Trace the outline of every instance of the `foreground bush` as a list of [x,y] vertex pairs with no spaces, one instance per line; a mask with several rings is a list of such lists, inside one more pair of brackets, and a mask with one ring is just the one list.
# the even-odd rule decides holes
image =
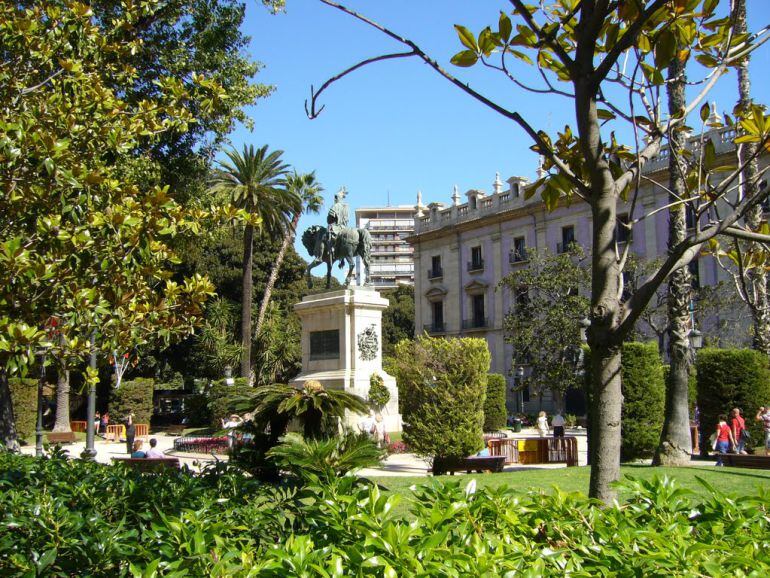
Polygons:
[[483,445],[484,403],[486,395],[487,377],[490,361],[490,354],[485,340],[477,338],[446,339],[423,336],[413,341],[405,340],[396,345],[395,364],[404,424],[403,429],[403,439],[414,453],[428,458],[439,457],[465,457],[478,451]]
[[770,570],[770,527],[766,493],[732,500],[713,488],[703,500],[665,480],[628,482],[624,490],[632,497],[617,506],[602,508],[581,494],[523,494],[505,487],[475,489],[475,483],[430,481],[415,490],[408,520],[393,512],[400,495],[389,495],[350,476],[332,479],[330,483],[296,489],[265,486],[222,465],[197,478],[185,473],[143,477],[123,469],[54,458],[46,461],[5,454],[0,455],[0,576],[193,576],[198,577],[385,576],[766,576]]
[[760,352],[748,349],[715,349],[709,348],[700,350],[697,357],[697,390],[701,429],[708,438],[715,430],[719,413],[728,415],[731,409],[737,407],[743,410],[746,420],[746,424],[752,435],[752,439],[759,446],[764,439],[761,424],[754,419],[759,406],[767,406],[770,401],[770,375],[767,357]]

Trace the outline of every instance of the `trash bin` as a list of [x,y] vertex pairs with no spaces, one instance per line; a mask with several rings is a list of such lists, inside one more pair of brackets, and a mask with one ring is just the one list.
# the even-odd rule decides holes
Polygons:
[[512,428],[514,432],[518,433],[522,431],[522,423],[521,419],[515,417],[512,421]]

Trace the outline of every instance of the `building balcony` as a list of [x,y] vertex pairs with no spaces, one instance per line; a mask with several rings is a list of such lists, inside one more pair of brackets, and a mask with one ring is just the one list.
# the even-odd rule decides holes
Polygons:
[[439,268],[432,268],[428,269],[428,279],[435,279],[442,278],[443,276],[443,270],[440,266]]
[[484,271],[484,260],[482,259],[477,261],[471,261],[467,262],[467,271],[469,272]]
[[514,264],[521,263],[529,261],[528,253],[525,249],[521,251],[510,251],[509,256],[509,264]]
[[481,330],[490,328],[489,319],[487,318],[474,318],[470,319],[466,319],[462,321],[462,330],[472,330],[476,329]]
[[433,323],[424,325],[424,331],[430,334],[445,333],[445,327],[443,323]]

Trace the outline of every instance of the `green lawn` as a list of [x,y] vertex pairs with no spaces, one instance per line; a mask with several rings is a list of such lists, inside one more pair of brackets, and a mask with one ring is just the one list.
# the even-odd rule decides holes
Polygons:
[[[656,475],[672,477],[682,486],[701,494],[707,492],[695,477],[702,478],[719,490],[738,495],[754,493],[759,485],[770,491],[770,470],[756,470],[736,468],[697,467],[671,468],[627,465],[621,468],[621,475],[644,479],[649,479]],[[439,476],[435,478],[444,481],[455,480],[465,485],[472,477],[476,479],[478,487],[507,485],[523,492],[533,490],[551,491],[554,485],[567,492],[579,491],[587,494],[589,479],[590,467],[573,467],[547,470],[532,470],[499,473],[447,476]],[[408,511],[408,499],[412,493],[410,486],[429,483],[434,477],[377,477],[371,478],[392,492],[400,494],[406,499],[401,501],[396,509],[403,514]]]

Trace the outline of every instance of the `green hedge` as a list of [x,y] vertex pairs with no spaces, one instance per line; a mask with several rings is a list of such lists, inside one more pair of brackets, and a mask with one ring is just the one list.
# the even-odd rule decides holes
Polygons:
[[487,379],[486,398],[484,406],[484,430],[489,432],[499,430],[505,427],[507,422],[506,393],[506,381],[504,376],[499,374],[488,374]]
[[222,425],[221,420],[226,417],[235,412],[240,414],[238,407],[245,397],[251,396],[254,392],[254,388],[248,385],[248,380],[245,378],[234,378],[234,385],[228,385],[221,381],[212,386],[207,393],[207,397],[208,401],[207,405],[209,416],[211,426],[216,429],[220,429]]
[[623,394],[621,459],[628,460],[651,457],[659,442],[665,413],[665,381],[663,365],[655,342],[641,343],[632,342],[623,344],[622,370],[622,382]]
[[[623,400],[621,431],[621,459],[625,461],[652,456],[660,438],[665,413],[665,371],[656,344],[652,342],[646,343],[630,342],[623,345],[621,371]],[[584,351],[584,360],[587,398],[590,416],[591,391],[590,387],[591,371],[591,359],[590,350],[586,347]],[[589,428],[589,446],[591,440]]]
[[767,406],[770,401],[770,374],[767,357],[758,351],[747,349],[725,349],[707,348],[699,351],[697,358],[697,394],[700,417],[701,429],[709,436],[715,429],[719,414],[729,414],[730,410],[737,407],[743,410],[747,425],[752,435],[752,443],[759,445],[763,439],[761,424],[754,419],[759,406]]
[[153,402],[154,382],[153,378],[135,378],[137,379],[122,382],[119,388],[113,388],[110,393],[109,410],[111,423],[124,423],[130,413],[134,413],[133,423],[149,424],[153,413]]
[[403,341],[397,344],[395,354],[396,374],[404,421],[404,442],[417,454],[427,458],[440,457],[464,457],[476,452],[483,446],[484,402],[486,396],[487,374],[490,363],[490,354],[485,340],[476,338],[445,339],[422,336],[413,341]]
[[36,426],[37,410],[37,389],[38,381],[34,379],[10,378],[9,384],[13,406],[13,410],[18,439],[30,444],[34,437]]

